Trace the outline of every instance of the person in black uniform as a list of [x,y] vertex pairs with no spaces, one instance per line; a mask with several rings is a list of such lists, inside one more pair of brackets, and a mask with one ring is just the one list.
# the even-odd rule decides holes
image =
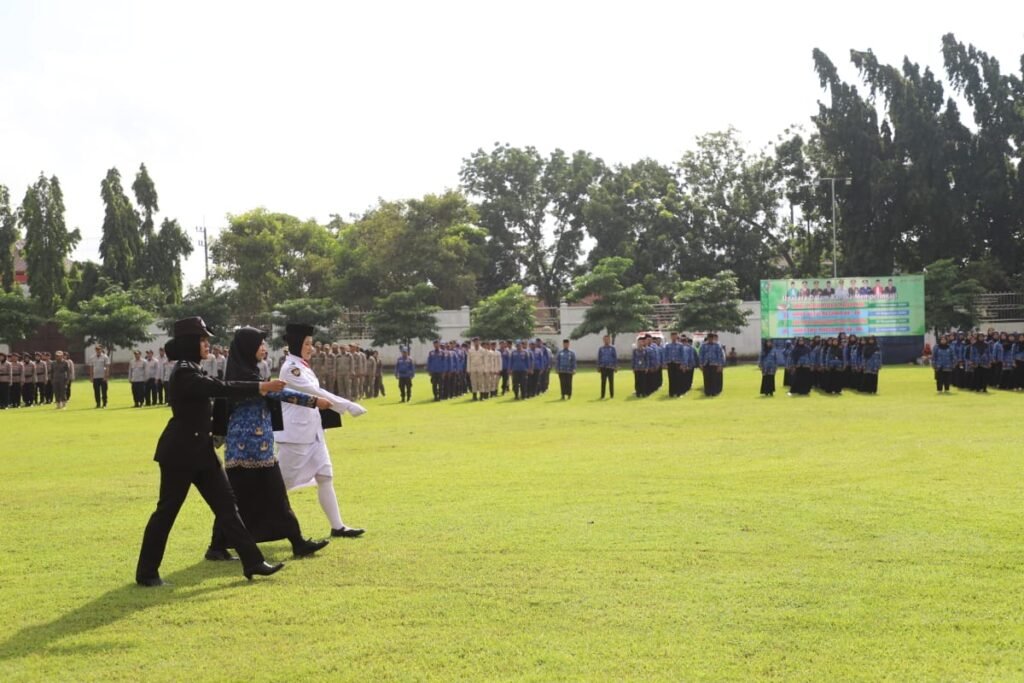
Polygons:
[[199,363],[209,355],[209,331],[200,317],[191,317],[174,322],[174,340],[168,344],[168,355],[177,361],[172,372],[167,393],[172,416],[159,439],[154,459],[160,464],[160,490],[158,503],[146,526],[136,571],[136,581],[140,586],[152,587],[165,585],[158,573],[170,531],[191,486],[195,485],[215,515],[217,524],[241,558],[245,577],[251,580],[253,575],[270,575],[281,569],[284,563],[268,564],[239,516],[228,480],[214,449],[212,433],[212,398],[245,399],[285,389],[281,380],[266,382],[227,382],[210,377],[202,372]]

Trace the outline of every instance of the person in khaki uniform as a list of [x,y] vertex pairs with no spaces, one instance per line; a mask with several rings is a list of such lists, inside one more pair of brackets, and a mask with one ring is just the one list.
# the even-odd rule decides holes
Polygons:
[[366,395],[367,359],[367,355],[357,346],[353,343],[350,347],[352,351],[352,400],[358,400]]
[[332,393],[337,393],[336,388],[336,373],[337,357],[335,351],[335,347],[325,344],[323,348],[325,356],[324,361],[323,388]]
[[317,376],[322,389],[324,385],[324,370],[326,359],[323,353],[321,344],[317,342],[314,347],[314,350],[309,361],[309,366]]
[[482,400],[486,398],[484,386],[486,367],[486,350],[481,347],[479,338],[474,337],[470,348],[467,353],[467,371],[469,375],[470,386],[473,401]]
[[502,356],[497,346],[497,342],[491,341],[488,345],[488,357],[489,361],[488,370],[488,387],[491,397],[498,397],[498,392],[499,381],[502,371]]
[[336,361],[336,370],[338,389],[335,393],[345,398],[352,399],[351,386],[352,364],[352,356],[347,347],[343,345],[339,348],[339,352]]

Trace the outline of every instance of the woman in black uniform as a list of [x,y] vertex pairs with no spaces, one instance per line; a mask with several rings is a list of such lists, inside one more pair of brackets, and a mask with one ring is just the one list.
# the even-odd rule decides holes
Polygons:
[[159,439],[154,459],[160,464],[160,491],[157,506],[146,527],[136,571],[136,583],[148,587],[165,585],[158,573],[169,533],[191,486],[195,485],[215,515],[217,524],[241,556],[244,576],[251,581],[252,575],[269,575],[281,570],[283,563],[269,565],[239,517],[228,480],[214,449],[212,434],[212,398],[244,399],[284,389],[284,384],[281,380],[266,382],[227,382],[207,376],[200,368],[199,362],[209,355],[209,331],[200,317],[178,320],[174,325],[173,355],[178,358],[171,375],[167,394],[172,416]]

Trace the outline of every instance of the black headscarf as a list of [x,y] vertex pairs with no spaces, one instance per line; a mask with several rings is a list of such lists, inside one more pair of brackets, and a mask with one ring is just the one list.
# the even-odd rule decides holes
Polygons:
[[165,343],[164,348],[165,354],[168,360],[173,361],[177,361],[179,358],[177,353],[175,339],[171,338]]
[[254,327],[242,327],[235,331],[235,334],[230,346],[225,374],[225,379],[229,381],[260,381],[260,374],[256,355],[267,334]]
[[877,342],[874,337],[868,337],[865,344],[863,352],[865,359],[871,358],[878,349]]
[[793,362],[797,362],[809,353],[810,353],[810,349],[806,343],[802,343],[806,340],[802,337],[795,340],[790,356]]
[[179,360],[185,361],[198,364],[201,360],[200,353],[200,336],[193,334],[185,334],[174,337],[174,346]]

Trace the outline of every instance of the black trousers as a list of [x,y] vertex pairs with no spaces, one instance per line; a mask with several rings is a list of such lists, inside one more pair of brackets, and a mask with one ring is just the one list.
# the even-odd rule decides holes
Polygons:
[[47,404],[52,403],[54,398],[54,389],[52,379],[51,381],[46,382],[44,387],[45,391],[46,401]]
[[434,400],[440,400],[443,396],[443,373],[435,372],[430,373],[432,391]]
[[615,370],[611,368],[600,368],[601,382],[601,399],[605,398],[606,384],[610,399],[614,397],[614,384]]
[[988,372],[988,368],[977,366],[974,368],[973,377],[974,383],[972,388],[976,391],[987,391]]
[[106,379],[102,378],[94,378],[93,381],[94,394],[97,407],[107,405],[107,396],[108,384]]
[[692,389],[694,371],[693,367],[689,367],[681,370],[681,376],[680,380],[681,384],[680,389],[680,395],[684,395]]
[[763,374],[760,391],[762,395],[770,396],[774,394],[775,390],[775,374]]
[[502,395],[508,393],[510,384],[509,382],[510,376],[509,370],[502,370],[501,373],[501,387],[500,385]]
[[156,378],[146,379],[145,388],[145,405],[149,406],[157,404],[156,387]]
[[145,529],[136,572],[136,580],[143,580],[159,576],[159,568],[163,558],[169,533],[192,485],[196,487],[215,515],[215,523],[222,531],[230,545],[237,549],[244,567],[253,567],[264,561],[263,555],[242,522],[235,505],[235,501],[225,471],[220,467],[200,469],[161,467],[159,498],[156,509],[151,516]]
[[810,393],[812,380],[810,367],[797,366],[793,372],[791,378],[791,393],[795,395],[807,395]]
[[515,371],[511,373],[512,375],[512,389],[515,399],[526,398],[527,381],[526,378],[528,374],[524,371]]
[[10,387],[10,383],[0,383],[0,409],[4,409],[8,406],[9,398]]
[[160,379],[156,379],[156,403],[161,404],[165,404],[165,393],[164,382]]
[[401,399],[407,401],[411,399],[412,378],[399,378],[398,381]]
[[937,391],[947,391],[950,389],[952,374],[952,370],[935,370],[935,376]]
[[573,373],[561,372],[558,373],[560,386],[561,396],[568,398],[571,398],[572,394]]
[[33,405],[36,401],[37,385],[33,382],[27,382],[22,384],[22,397],[23,401],[26,406]]
[[142,406],[146,397],[146,381],[131,381],[131,387],[134,404],[136,406]]
[[542,371],[535,371],[527,375],[527,398],[536,396],[539,394]]
[[707,366],[702,369],[704,384],[704,393],[708,396],[716,396],[720,394],[723,388],[723,374],[721,366]]
[[21,383],[11,383],[8,396],[8,405],[11,407],[19,407],[21,403]]
[[865,372],[862,381],[862,391],[873,394],[877,393],[878,381],[878,373],[869,373]]
[[681,396],[682,373],[680,364],[676,363],[667,363],[668,387],[668,395],[671,397]]

